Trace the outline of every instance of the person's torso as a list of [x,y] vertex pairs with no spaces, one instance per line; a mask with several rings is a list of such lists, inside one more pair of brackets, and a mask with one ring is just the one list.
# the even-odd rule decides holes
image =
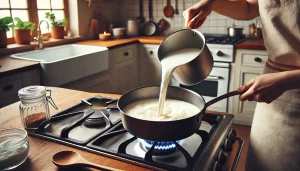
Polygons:
[[263,30],[263,34],[265,45],[269,54],[269,60],[267,64],[277,67],[281,67],[282,70],[300,69],[300,0],[259,0],[259,8],[262,24]]

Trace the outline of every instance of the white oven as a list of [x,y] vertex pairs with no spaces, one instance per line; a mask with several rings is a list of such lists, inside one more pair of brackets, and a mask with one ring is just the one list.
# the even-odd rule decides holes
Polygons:
[[[192,86],[186,86],[179,84],[176,80],[172,79],[171,85],[175,86],[179,86],[194,91],[203,96],[206,102],[207,102],[219,96],[227,93],[228,91],[229,82],[230,70],[230,63],[214,62],[214,66],[209,76],[204,80],[200,83]],[[208,109],[223,112],[227,112],[228,104],[228,99],[224,99],[224,100],[218,102],[209,107]]]

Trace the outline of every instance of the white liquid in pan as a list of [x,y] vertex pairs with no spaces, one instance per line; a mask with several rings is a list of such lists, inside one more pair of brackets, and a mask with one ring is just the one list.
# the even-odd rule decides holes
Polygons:
[[152,98],[154,99],[149,99],[141,100],[134,102],[128,105],[124,108],[124,112],[128,115],[137,118],[145,120],[158,121],[163,121],[178,120],[190,117],[200,112],[200,109],[194,105],[183,101],[172,99],[166,99],[164,103],[164,109],[163,113],[159,116],[157,116],[158,108],[158,99],[156,98]]
[[162,78],[160,90],[159,101],[156,99],[151,99],[141,100],[130,104],[124,108],[124,112],[129,115],[136,118],[147,120],[162,121],[173,120],[177,120],[187,118],[192,116],[200,112],[200,109],[194,105],[183,101],[171,99],[166,99],[167,90],[173,71],[179,66],[189,62],[199,55],[199,49],[193,48],[184,49],[173,52],[168,54],[161,60],[162,70]]

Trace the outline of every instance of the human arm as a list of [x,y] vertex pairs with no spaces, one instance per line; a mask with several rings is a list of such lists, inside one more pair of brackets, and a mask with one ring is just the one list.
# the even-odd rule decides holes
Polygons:
[[204,22],[207,16],[213,11],[237,20],[249,20],[259,16],[258,4],[258,0],[201,0],[201,1],[197,3],[183,12],[183,15],[185,19],[185,23],[186,27],[191,28],[199,28]]
[[291,71],[287,71],[275,73],[265,74],[257,77],[251,80],[250,82],[243,86],[238,89],[238,91],[243,92],[240,96],[240,100],[244,101],[246,100],[253,101],[270,103],[281,95],[287,90],[296,89],[300,88],[300,70],[295,70]]

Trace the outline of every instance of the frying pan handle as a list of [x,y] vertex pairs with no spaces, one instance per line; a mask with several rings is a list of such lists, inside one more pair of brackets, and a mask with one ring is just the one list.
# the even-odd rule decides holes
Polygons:
[[220,96],[206,103],[206,108],[217,102],[232,96],[239,95],[242,93],[238,91],[233,91],[231,92],[230,92],[226,94]]
[[141,0],[139,0],[139,11],[140,9],[139,13],[140,11],[140,16],[144,15],[143,14],[143,1]]

